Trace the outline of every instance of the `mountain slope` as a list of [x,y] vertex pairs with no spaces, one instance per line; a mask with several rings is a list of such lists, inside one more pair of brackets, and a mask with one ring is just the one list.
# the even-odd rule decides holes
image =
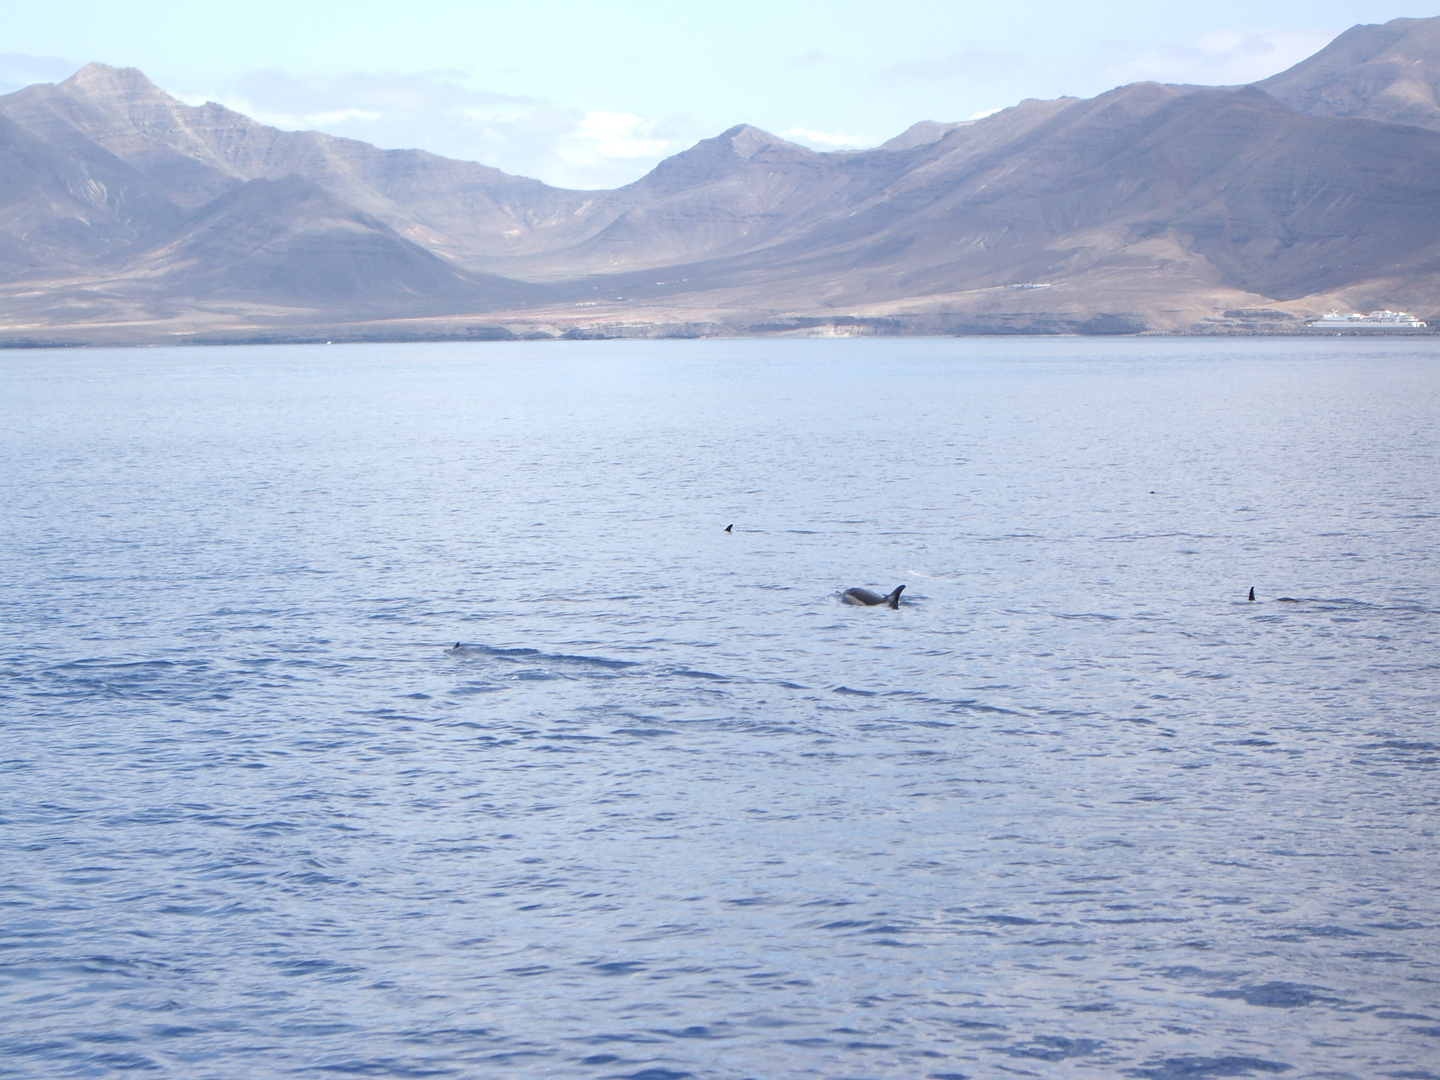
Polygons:
[[1287,70],[1255,85],[1296,109],[1315,116],[1368,119],[1440,130],[1440,18],[1397,19],[1382,25],[1362,25],[1351,28],[1318,53]]
[[0,115],[0,280],[21,279],[53,271],[78,272],[95,260],[133,244],[156,228],[167,226],[180,218],[180,212],[149,179],[90,141],[76,136],[46,141]]
[[1073,104],[1074,98],[1048,102],[1028,101],[980,121],[948,129],[941,138],[899,149],[820,154],[748,125],[738,125],[663,162],[643,178],[612,194],[610,224],[572,244],[559,244],[504,264],[508,271],[524,277],[563,278],[579,273],[614,273],[680,265],[766,251],[886,202],[911,173],[923,177],[928,163],[937,158],[963,160],[1014,145],[1050,117]]
[[1010,138],[979,146],[967,128],[921,150],[898,177],[865,198],[853,198],[776,243],[682,268],[691,280],[716,289],[759,289],[797,304],[807,297],[848,305],[1038,281],[1078,280],[1103,270],[1173,274],[1172,288],[1204,289],[1220,285],[1287,301],[1376,277],[1440,272],[1434,256],[1440,231],[1440,134],[1361,120],[1333,120],[1302,115],[1255,89],[1182,92],[1156,84],[1135,84],[1087,101],[1064,103]]
[[657,326],[784,326],[847,318],[907,331],[1120,329],[1254,326],[1249,310],[1271,328],[1341,305],[1440,308],[1440,122],[1427,128],[1440,68],[1440,18],[1353,29],[1315,57],[1254,88],[1203,88],[1134,83],[1087,100],[1028,101],[975,122],[921,125],[871,151],[820,153],[743,124],[697,144],[616,191],[572,192],[418,151],[389,151],[315,132],[280,132],[215,104],[192,108],[164,94],[138,72],[90,64],[69,81],[0,97],[0,299],[11,325],[145,326],[168,318],[187,333],[223,316],[229,326],[393,319],[469,319],[485,312],[543,333],[655,332]]
[[348,205],[314,183],[293,174],[278,180],[253,180],[234,188],[194,213],[147,250],[129,255],[122,267],[131,277],[148,281],[167,296],[200,299],[220,298],[335,310],[433,311],[521,301],[529,291],[517,283],[466,273],[402,237],[376,219]]
[[[975,280],[1001,265],[1030,278],[1049,279],[1158,239],[1213,266],[1218,280],[1277,299],[1292,299],[1386,272],[1398,265],[1428,266],[1424,254],[1440,235],[1440,135],[1357,120],[1340,121],[1301,116],[1255,89],[1179,94],[1153,84],[1139,84],[1075,105],[1054,119],[1030,144],[988,161],[968,162],[946,176],[948,191],[910,221],[868,243],[899,253],[886,258],[901,265],[945,267],[943,247],[962,254],[950,265],[957,271],[973,266]],[[910,273],[909,284],[938,283]],[[917,258],[917,245],[924,245],[930,258]]]

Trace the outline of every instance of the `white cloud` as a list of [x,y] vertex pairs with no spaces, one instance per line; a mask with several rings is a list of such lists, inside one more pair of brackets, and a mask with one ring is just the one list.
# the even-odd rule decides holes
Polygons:
[[670,151],[674,146],[674,141],[658,133],[656,121],[630,114],[601,111],[593,111],[585,114],[574,130],[562,138],[560,153],[568,159],[584,160],[594,156],[602,158],[647,158]]
[[[665,157],[717,132],[698,129],[693,119],[590,107],[574,108],[553,101],[492,91],[466,71],[442,69],[425,72],[297,75],[277,70],[254,72],[219,87],[202,85],[203,94],[179,95],[195,104],[212,97],[262,122],[287,129],[316,129],[386,147],[417,147],[567,187],[596,188],[619,186],[637,179]],[[887,88],[917,96],[920,108],[976,118],[989,114],[975,107],[1026,94],[1095,93],[1118,84],[1146,79],[1219,85],[1251,82],[1284,69],[1328,43],[1329,30],[1254,32],[1217,31],[1178,45],[1115,41],[1095,49],[1082,45],[1043,59],[957,40],[936,44],[934,53],[889,66],[868,79],[857,70],[849,82],[867,85],[872,96]],[[0,54],[0,92],[68,77],[77,66],[58,57]],[[877,141],[871,136],[797,126],[781,132],[783,137],[818,150],[861,148]],[[818,49],[782,62],[814,71],[843,68],[846,62]]]
[[50,83],[62,81],[74,73],[80,65],[55,57],[41,56],[13,53],[0,53],[0,94],[6,94],[35,83]]
[[787,66],[796,67],[815,67],[842,64],[840,59],[832,54],[817,50],[811,50],[803,54],[789,58],[786,62]]
[[303,126],[319,128],[355,121],[375,122],[383,119],[384,114],[378,111],[355,109],[343,109],[333,111],[316,113],[301,117],[279,117],[266,121],[275,126],[286,126],[285,121],[294,121]]
[[[663,158],[693,143],[697,137],[682,120],[660,120],[627,113],[565,109],[542,100],[470,88],[463,73],[443,70],[416,74],[352,73],[335,76],[297,76],[281,71],[257,72],[242,78],[218,95],[219,102],[266,124],[289,130],[318,130],[390,148],[419,148],[450,157],[481,162],[514,174],[538,178],[558,186],[585,188],[616,187],[639,178]],[[179,95],[194,105],[206,99],[198,95]]]
[[566,177],[571,187],[602,187],[615,186],[637,179],[665,157],[685,148],[689,141],[678,138],[658,121],[631,114],[592,110],[584,114],[577,123],[554,140],[553,153],[559,164],[559,170],[552,167],[551,174]]
[[1032,67],[1031,61],[1014,53],[974,49],[963,49],[940,56],[916,59],[890,66],[879,73],[877,81],[880,86],[886,87],[914,81],[926,82],[949,81],[974,85],[1012,80]]
[[1013,92],[1017,100],[1023,96],[1093,95],[1123,84],[1145,81],[1223,86],[1249,84],[1284,70],[1323,48],[1337,33],[1333,28],[1252,32],[1217,30],[1187,41],[1165,42],[1123,40],[1077,43],[1074,49],[1056,48],[1046,54],[1020,54],[973,45],[953,51],[913,58],[883,69],[874,79],[881,90],[912,84],[942,86],[947,94],[983,87],[984,96],[992,100]]
[[780,132],[780,137],[816,149],[826,150],[842,148],[859,148],[874,145],[874,140],[867,137],[861,137],[840,133],[831,133],[796,127]]
[[1334,31],[1313,29],[1298,31],[1271,31],[1246,34],[1225,30],[1213,32],[1188,43],[1163,45],[1144,49],[1118,42],[1109,46],[1102,57],[1102,68],[1114,85],[1147,80],[1205,85],[1232,85],[1247,84],[1280,72],[1318,51],[1335,37]]

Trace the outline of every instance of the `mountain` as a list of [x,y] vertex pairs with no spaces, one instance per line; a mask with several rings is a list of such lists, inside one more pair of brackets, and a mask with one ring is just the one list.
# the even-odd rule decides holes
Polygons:
[[[523,276],[557,279],[580,273],[618,273],[712,262],[748,255],[766,257],[778,244],[801,243],[836,222],[846,222],[872,203],[890,201],[893,188],[926,162],[943,142],[919,143],[913,149],[831,153],[815,152],[748,125],[738,125],[661,163],[648,175],[609,196],[610,219],[604,228],[573,242],[557,236],[553,246],[507,264],[507,269]],[[970,157],[1013,142],[1075,99],[1050,102],[1029,101],[972,125],[955,125],[944,153]]]
[[1267,332],[1293,329],[1331,307],[1396,306],[1433,316],[1440,305],[1440,19],[1407,19],[1349,30],[1317,55],[1254,87],[1216,88],[1131,84],[1090,99],[1030,100],[982,119],[957,123],[922,122],[874,150],[819,153],[742,123],[663,162],[642,179],[613,191],[571,191],[416,150],[386,150],[316,132],[281,132],[214,103],[193,108],[167,95],[137,71],[90,64],[60,85],[35,85],[0,99],[0,336],[13,340],[158,340],[284,336],[477,336],[778,332]]
[[[1003,291],[1009,285],[1048,284],[1043,302],[1078,293],[1080,307],[1149,320],[1157,302],[1183,307],[1217,290],[1252,296],[1249,306],[1300,299],[1360,281],[1435,273],[1440,225],[1440,135],[1360,120],[1305,117],[1255,88],[1185,92],[1151,83],[1130,85],[1089,100],[1027,103],[908,151],[821,155],[739,128],[672,160],[668,176],[646,177],[666,193],[646,206],[643,219],[655,233],[673,237],[718,220],[739,236],[703,261],[671,268],[697,286],[750,293],[755,303],[859,308],[957,296],[1028,310],[1041,296]],[[635,244],[635,231],[612,228],[590,243]],[[733,140],[743,140],[742,152],[721,153]],[[642,283],[628,288],[632,297],[652,292]]]
[[964,144],[970,129],[960,129],[927,149],[880,197],[833,218],[795,242],[764,251],[765,263],[795,273],[842,264],[856,268],[848,287],[911,293],[1025,280],[1049,280],[1136,257],[1169,269],[1188,263],[1196,274],[1274,299],[1290,300],[1384,274],[1434,270],[1433,253],[1440,232],[1440,134],[1355,120],[1335,121],[1300,115],[1257,89],[1182,94],[1156,84],[1138,84],[1065,107],[1038,125],[984,150]]

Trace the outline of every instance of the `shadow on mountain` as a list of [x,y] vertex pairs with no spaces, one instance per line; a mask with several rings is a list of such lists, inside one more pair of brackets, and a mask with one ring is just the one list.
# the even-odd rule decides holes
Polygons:
[[254,180],[241,184],[193,214],[143,254],[125,259],[125,271],[152,282],[169,298],[242,300],[275,305],[343,310],[352,308],[413,313],[516,305],[535,295],[536,289],[507,279],[462,271],[300,176],[292,175],[276,180]]
[[38,273],[82,272],[98,260],[130,247],[159,228],[173,227],[184,215],[155,183],[78,133],[53,142],[42,139],[6,117],[0,115],[0,280],[24,279]]

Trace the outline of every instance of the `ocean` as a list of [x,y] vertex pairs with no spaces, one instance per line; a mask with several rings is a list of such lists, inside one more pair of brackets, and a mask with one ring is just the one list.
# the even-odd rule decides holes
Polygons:
[[[1440,343],[1428,340],[1004,339],[450,343],[0,352],[0,1076],[683,1078],[1440,1077]],[[843,605],[842,590],[905,584],[898,610]]]

